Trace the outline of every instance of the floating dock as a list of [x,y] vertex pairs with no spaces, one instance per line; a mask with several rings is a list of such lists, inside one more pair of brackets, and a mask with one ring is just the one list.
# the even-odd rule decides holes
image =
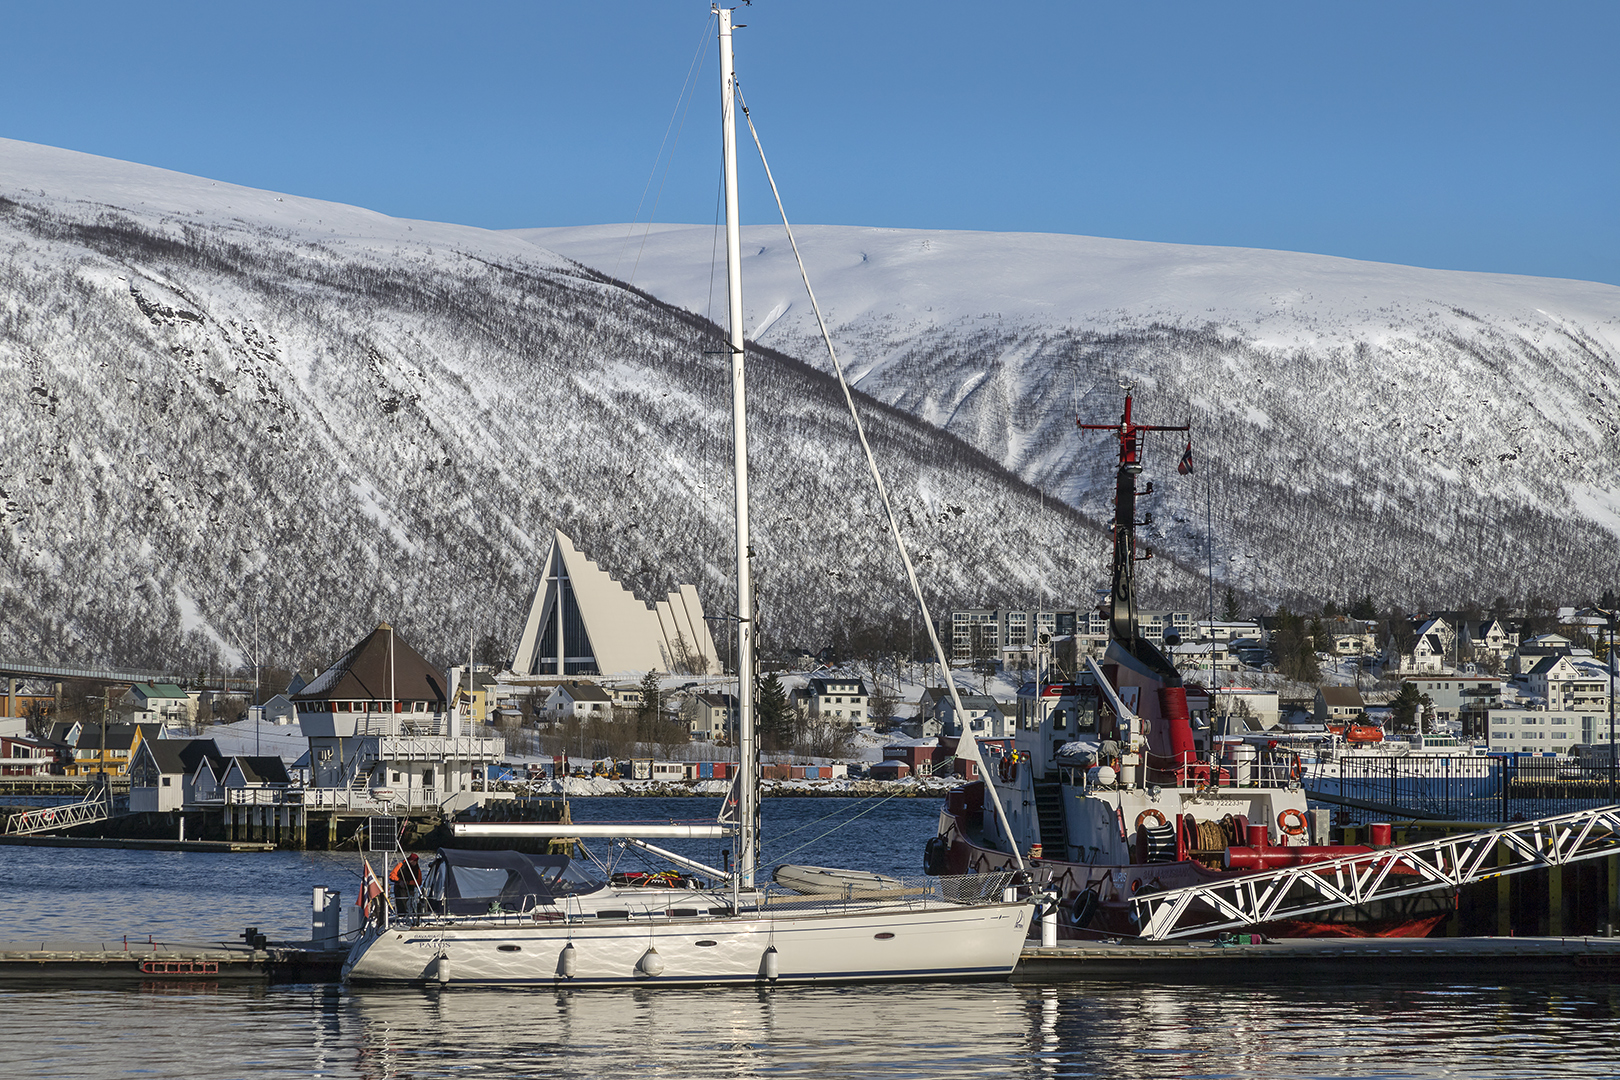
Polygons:
[[1026,946],[1011,981],[1018,983],[1047,983],[1086,980],[1116,980],[1188,982],[1207,984],[1298,981],[1389,982],[1496,979],[1556,978],[1570,982],[1620,982],[1620,938],[1600,937],[1339,938],[1265,939],[1242,933],[1219,941],[1139,942],[1127,941],[1063,942],[1053,947]]
[[229,943],[164,943],[148,941],[83,942],[50,940],[21,942],[0,942],[0,983],[32,983],[213,982],[336,982],[347,950],[318,950],[294,944],[260,946]]

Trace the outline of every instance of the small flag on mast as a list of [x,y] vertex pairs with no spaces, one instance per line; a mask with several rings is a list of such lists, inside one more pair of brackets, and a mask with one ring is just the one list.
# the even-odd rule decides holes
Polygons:
[[362,886],[356,906],[363,908],[368,907],[369,903],[383,893],[383,887],[369,863],[369,860],[364,860],[364,868]]
[[1185,475],[1190,474],[1193,470],[1193,460],[1191,452],[1191,445],[1189,441],[1177,467],[1178,474]]

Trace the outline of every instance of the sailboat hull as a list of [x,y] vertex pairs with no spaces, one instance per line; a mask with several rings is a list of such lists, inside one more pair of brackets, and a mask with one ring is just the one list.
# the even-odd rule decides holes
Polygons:
[[828,914],[678,919],[585,920],[584,924],[509,918],[369,928],[352,949],[343,972],[351,983],[610,986],[651,984],[800,983],[918,980],[998,980],[1010,975],[1018,960],[1033,912],[1029,904],[1002,903],[972,906],[948,905]]

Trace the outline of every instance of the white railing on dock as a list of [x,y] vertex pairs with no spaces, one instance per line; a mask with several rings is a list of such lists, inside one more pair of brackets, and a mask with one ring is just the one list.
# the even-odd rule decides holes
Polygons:
[[1163,940],[1199,935],[1438,890],[1451,890],[1474,881],[1620,854],[1620,804],[1332,859],[1131,897],[1144,939]]
[[449,793],[432,788],[412,789],[390,789],[387,796],[379,797],[369,788],[357,790],[349,787],[308,787],[304,788],[260,788],[226,789],[218,802],[231,806],[299,805],[307,809],[328,810],[356,809],[379,814],[401,811],[437,809]]

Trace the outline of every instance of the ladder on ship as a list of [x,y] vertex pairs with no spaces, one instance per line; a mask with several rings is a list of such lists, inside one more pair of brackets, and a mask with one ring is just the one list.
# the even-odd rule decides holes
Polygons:
[[1620,854],[1620,804],[1458,835],[1226,879],[1201,885],[1166,890],[1131,897],[1144,940],[1168,940],[1257,925],[1266,922],[1460,886],[1501,876]]
[[1045,858],[1067,859],[1067,835],[1064,820],[1062,801],[1062,785],[1057,779],[1034,781],[1034,793],[1043,853]]

